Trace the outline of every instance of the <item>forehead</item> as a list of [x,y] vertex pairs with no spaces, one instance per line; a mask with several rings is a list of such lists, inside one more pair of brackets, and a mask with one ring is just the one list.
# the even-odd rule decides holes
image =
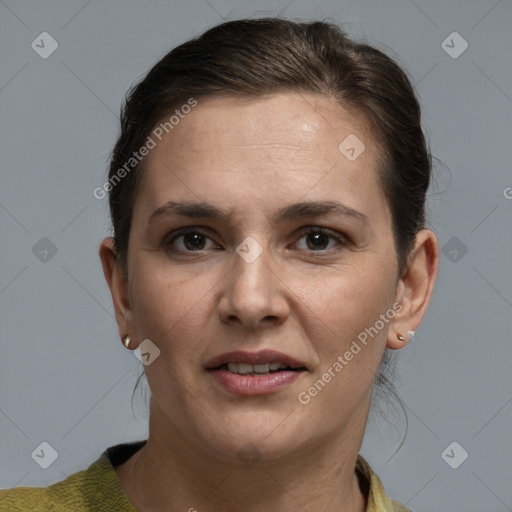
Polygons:
[[380,149],[362,116],[343,109],[332,99],[321,95],[290,93],[280,93],[257,99],[216,97],[197,101],[198,105],[162,135],[148,155],[139,195],[143,195],[153,208],[172,199],[169,194],[194,198],[226,200],[226,194],[233,198],[234,192],[250,201],[252,196],[268,202],[297,198],[308,193],[310,197],[339,191],[351,202],[358,196],[360,205],[368,199],[383,200],[377,174]]
[[179,121],[168,133],[163,133],[164,144],[158,144],[157,150],[151,153],[150,158],[155,158],[166,146],[180,146],[185,140],[189,149],[195,151],[214,151],[220,148],[234,145],[256,149],[266,144],[271,148],[276,142],[280,144],[280,149],[300,152],[315,150],[325,155],[328,143],[334,151],[349,134],[356,134],[368,143],[365,160],[369,161],[375,145],[372,134],[362,114],[342,107],[333,99],[320,94],[283,92],[256,98],[213,97],[199,100],[198,105],[188,115],[182,115],[180,121],[174,116],[174,122]]

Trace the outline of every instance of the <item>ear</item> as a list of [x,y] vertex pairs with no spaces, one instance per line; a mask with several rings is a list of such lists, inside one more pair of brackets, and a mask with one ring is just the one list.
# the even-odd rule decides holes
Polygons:
[[[387,348],[396,349],[402,348],[407,344],[409,337],[408,331],[414,331],[420,324],[426,312],[434,287],[438,271],[439,261],[439,252],[437,238],[431,230],[423,229],[416,236],[415,245],[408,259],[408,266],[398,283],[396,295],[396,302],[400,303],[402,307],[396,314],[391,327],[388,332]],[[400,334],[404,339],[398,339]]]
[[127,335],[133,335],[135,332],[134,327],[133,310],[129,296],[128,277],[121,267],[116,254],[113,237],[107,237],[101,243],[99,249],[99,254],[103,269],[104,275],[110,290],[113,302],[117,324],[118,324],[119,334],[122,340]]

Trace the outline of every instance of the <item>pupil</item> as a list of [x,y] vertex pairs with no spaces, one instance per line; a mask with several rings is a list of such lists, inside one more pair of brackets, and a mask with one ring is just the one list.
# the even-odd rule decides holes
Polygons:
[[204,244],[204,240],[201,234],[197,233],[186,233],[184,236],[184,242],[188,249],[192,248],[193,249],[200,249],[202,248]]
[[[313,247],[314,248],[321,248],[321,247],[326,245],[326,235],[322,233],[318,233],[314,234],[310,234],[309,236],[309,240],[314,240]],[[324,239],[323,243],[322,241],[322,236]]]

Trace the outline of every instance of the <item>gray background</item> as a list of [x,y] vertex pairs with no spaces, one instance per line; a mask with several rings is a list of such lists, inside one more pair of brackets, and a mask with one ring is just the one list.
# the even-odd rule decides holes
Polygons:
[[[111,233],[106,200],[96,200],[91,191],[104,183],[108,156],[117,134],[120,103],[129,86],[175,45],[226,19],[275,15],[296,19],[332,19],[356,39],[364,39],[391,55],[408,70],[422,101],[425,127],[438,162],[436,184],[429,196],[429,218],[443,248],[438,284],[426,319],[399,358],[399,389],[409,417],[409,431],[403,447],[393,456],[405,429],[400,414],[387,413],[393,427],[378,415],[371,416],[362,451],[381,478],[389,494],[416,511],[487,512],[512,510],[512,390],[510,329],[512,325],[511,221],[512,199],[511,149],[512,77],[512,4],[506,0],[452,1],[428,0],[349,1],[262,0],[250,1],[194,0],[185,2],[0,0],[0,163],[2,184],[0,191],[1,255],[0,292],[0,487],[48,485],[92,463],[107,446],[147,437],[147,412],[138,393],[133,416],[129,399],[143,364],[123,348],[118,337],[111,301],[96,252],[101,239]],[[58,459],[47,469],[42,469],[30,455],[45,440],[58,452]],[[455,440],[470,454],[466,461],[453,470],[440,455]],[[56,51],[44,60],[30,45],[45,30],[59,43]],[[456,30],[470,46],[455,59],[441,45]],[[448,41],[452,52],[462,49],[460,40]],[[460,460],[461,448],[449,453],[452,461]],[[58,251],[53,255],[49,246],[46,236]]]

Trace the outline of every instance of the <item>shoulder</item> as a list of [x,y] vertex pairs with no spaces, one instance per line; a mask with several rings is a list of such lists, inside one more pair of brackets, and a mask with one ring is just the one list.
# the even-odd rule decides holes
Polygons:
[[390,500],[391,506],[392,506],[391,510],[394,512],[412,512],[411,510],[400,503],[394,500]]
[[86,469],[75,473],[63,480],[47,487],[18,487],[4,490],[0,490],[0,512],[136,512],[124,491],[113,467],[123,462],[144,445],[146,441],[138,441],[130,443],[119,444],[106,449],[97,460]]
[[0,491],[0,512],[63,512],[66,510],[72,510],[78,512],[84,512],[90,510],[84,506],[84,498],[81,494],[86,470],[74,473],[74,474],[63,480],[47,487],[29,487],[23,486]]
[[48,506],[46,498],[46,488],[17,487],[12,489],[0,490],[0,512],[14,512],[29,511],[39,512],[44,510],[48,510]]
[[95,505],[96,497],[101,493],[104,486],[109,484],[109,462],[103,454],[99,459],[84,470],[75,473],[63,480],[46,487],[18,487],[4,490],[0,490],[0,512],[85,512],[96,511]]

